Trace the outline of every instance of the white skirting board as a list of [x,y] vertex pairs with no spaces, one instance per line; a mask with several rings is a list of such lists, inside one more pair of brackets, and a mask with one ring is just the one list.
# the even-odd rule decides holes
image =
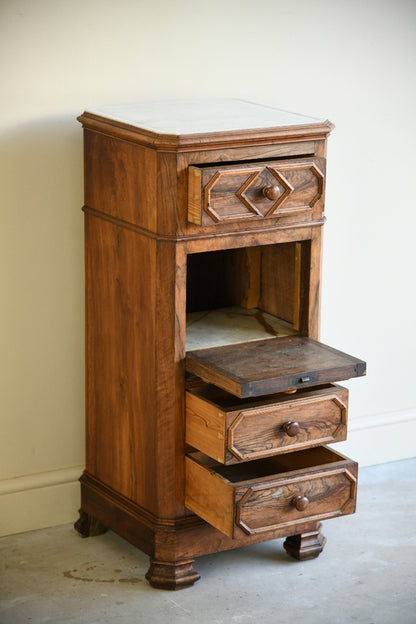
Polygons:
[[[80,504],[80,485],[78,480],[82,473],[83,466],[74,467],[0,481],[0,536],[69,523],[73,523],[78,517],[78,511]],[[405,411],[364,417],[350,420],[348,440],[334,445],[337,450],[359,462],[360,467],[410,458],[416,456],[416,409]]]
[[78,480],[82,473],[83,466],[74,467],[23,476],[11,479],[0,480],[0,536],[18,533],[73,522],[77,519],[80,505],[80,485]]
[[369,416],[350,420],[348,427],[348,437],[347,441],[331,445],[335,449],[357,461],[361,467],[416,457],[416,409]]

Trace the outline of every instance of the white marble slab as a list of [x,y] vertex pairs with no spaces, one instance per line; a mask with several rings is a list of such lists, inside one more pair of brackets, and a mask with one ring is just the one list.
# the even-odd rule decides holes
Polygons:
[[181,135],[281,127],[296,126],[308,124],[320,123],[324,120],[289,112],[236,99],[212,99],[206,100],[155,101],[135,104],[95,107],[89,108],[86,112],[157,133],[177,136]]
[[255,308],[251,309],[246,309],[239,307],[230,307],[208,311],[188,313],[186,324],[186,351],[197,349],[251,341],[292,335],[297,333],[290,324],[276,317]]

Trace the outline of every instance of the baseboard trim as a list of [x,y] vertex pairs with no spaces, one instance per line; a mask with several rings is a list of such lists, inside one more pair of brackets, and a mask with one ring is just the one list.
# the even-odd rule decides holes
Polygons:
[[348,440],[330,446],[358,461],[361,467],[416,457],[416,448],[414,442],[416,438],[416,408],[413,409],[372,415],[350,420],[348,428]]
[[76,466],[67,468],[22,476],[8,479],[0,480],[0,495],[6,494],[10,494],[64,484],[76,481],[80,478],[83,470],[83,466]]
[[0,536],[7,535],[74,522],[77,516],[77,511],[80,505],[80,488],[79,479],[83,469],[82,465],[73,467],[28,475],[0,481],[0,509]]
[[415,409],[396,412],[391,412],[361,417],[351,421],[349,427],[350,432],[358,431],[370,428],[372,429],[380,427],[402,425],[408,422],[415,421],[416,423],[416,407]]

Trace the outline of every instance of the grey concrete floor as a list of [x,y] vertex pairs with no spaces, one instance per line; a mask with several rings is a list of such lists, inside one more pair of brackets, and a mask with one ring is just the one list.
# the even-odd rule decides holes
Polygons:
[[151,588],[144,579],[149,558],[113,533],[83,540],[68,525],[0,538],[0,624],[137,624],[181,624],[193,622],[200,624],[251,624],[255,622],[285,624],[300,621],[304,624],[416,624],[416,459],[364,468],[360,473],[357,515],[326,521],[323,529],[329,541],[319,559],[299,563],[286,555],[279,540],[199,558],[195,565],[202,579],[192,587],[178,592],[161,591]]

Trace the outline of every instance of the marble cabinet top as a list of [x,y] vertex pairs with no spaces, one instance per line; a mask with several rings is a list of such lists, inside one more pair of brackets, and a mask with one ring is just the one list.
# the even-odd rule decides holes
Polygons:
[[122,123],[156,133],[175,136],[268,128],[277,128],[317,124],[321,124],[323,120],[281,110],[236,99],[212,99],[206,100],[153,101],[134,104],[94,107],[87,109],[86,113]]

